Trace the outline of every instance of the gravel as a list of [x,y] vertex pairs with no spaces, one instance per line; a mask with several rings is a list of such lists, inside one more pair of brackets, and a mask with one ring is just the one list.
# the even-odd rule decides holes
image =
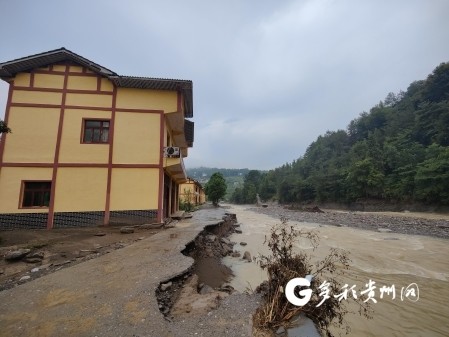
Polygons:
[[238,293],[234,293],[222,301],[217,309],[209,312],[207,315],[193,316],[173,321],[170,325],[175,336],[183,337],[185,336],[212,337],[228,337],[251,336],[252,324],[252,315],[260,304],[261,300],[260,295],[250,295]]
[[259,213],[268,215],[276,218],[285,217],[291,221],[315,223],[337,226],[342,227],[344,226],[373,231],[384,231],[388,230],[394,233],[431,236],[445,239],[449,239],[449,220],[439,219],[434,219],[416,218],[409,216],[402,216],[398,215],[392,216],[382,214],[378,214],[357,212],[340,212],[327,210],[323,213],[307,212],[287,209],[281,206],[270,206],[266,208],[250,208],[250,210]]

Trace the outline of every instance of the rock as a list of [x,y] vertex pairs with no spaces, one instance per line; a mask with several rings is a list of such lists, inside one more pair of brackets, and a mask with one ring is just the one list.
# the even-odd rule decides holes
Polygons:
[[98,232],[93,235],[95,236],[104,236],[107,234],[103,232]]
[[305,206],[304,211],[316,213],[323,213],[325,212],[321,210],[318,206],[313,206],[315,207],[306,207]]
[[237,217],[235,213],[225,213],[225,217],[224,215],[223,220],[232,220],[236,221],[237,219]]
[[0,269],[0,275],[3,274],[4,274],[4,269]]
[[124,234],[129,234],[134,233],[134,229],[133,227],[125,226],[126,227],[122,227],[120,230],[121,233]]
[[52,264],[50,263],[42,265],[39,267],[40,269],[41,270],[47,269],[52,266]]
[[37,268],[33,268],[32,270],[31,268],[31,273],[34,273],[39,271],[41,269]]
[[33,258],[25,257],[23,260],[24,262],[32,264],[41,262],[43,260],[40,258]]
[[206,235],[205,238],[207,242],[211,242],[212,243],[216,241],[217,237],[215,235],[211,234],[210,235]]
[[233,251],[233,246],[230,242],[230,244],[223,244],[223,248],[227,250],[228,253],[232,253]]
[[231,285],[227,284],[222,286],[217,290],[228,293],[229,294],[233,293],[235,290]]
[[230,255],[233,257],[240,257],[241,255],[241,253],[237,251],[235,251]]
[[202,295],[214,292],[214,289],[208,285],[204,285],[199,292],[199,294],[203,294]]
[[246,246],[248,244],[245,242],[240,242],[241,247],[242,246]]
[[209,257],[213,257],[214,255],[213,251],[210,247],[206,247],[205,251],[203,252],[205,252],[205,256]]
[[163,227],[164,225],[164,223],[154,223],[150,224],[143,224],[137,227],[140,229],[159,229]]
[[231,243],[231,241],[229,239],[225,238],[221,238],[221,240],[220,241],[225,244],[228,245],[232,244]]
[[232,246],[226,245],[227,244],[222,244],[220,250],[222,256],[227,256],[227,255],[232,253],[233,251]]
[[26,260],[30,258],[34,258],[42,260],[42,258],[43,260],[45,255],[44,252],[33,252],[35,253],[31,253],[27,255],[24,259]]
[[169,289],[174,284],[171,281],[164,284],[161,284],[160,289],[161,291],[165,291]]
[[101,249],[103,247],[99,244],[94,244],[93,246],[95,250]]
[[267,294],[269,290],[269,285],[268,281],[264,281],[256,287],[255,292],[255,293],[262,294]]
[[243,257],[243,259],[248,261],[249,262],[253,261],[252,260],[250,252],[246,251],[245,250]]
[[71,261],[69,260],[65,260],[67,261],[57,262],[53,264],[55,267],[56,267],[64,265],[71,263]]
[[382,233],[385,233],[392,232],[392,230],[387,228],[378,228],[378,231]]
[[23,258],[31,252],[31,250],[29,249],[18,249],[18,250],[7,252],[4,257],[6,261],[12,261],[19,260]]
[[25,281],[31,279],[31,276],[27,275],[24,276],[19,279],[19,282]]
[[240,234],[242,234],[242,230],[238,229],[235,229],[235,233]]
[[93,253],[95,252],[92,250],[80,250],[78,255],[79,257],[83,257]]

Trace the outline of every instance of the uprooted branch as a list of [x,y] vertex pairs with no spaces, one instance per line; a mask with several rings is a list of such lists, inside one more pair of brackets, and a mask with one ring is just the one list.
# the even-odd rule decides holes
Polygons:
[[[344,317],[348,311],[344,303],[334,296],[329,296],[324,302],[319,289],[325,279],[330,294],[336,294],[341,292],[342,286],[338,279],[342,277],[349,268],[350,260],[346,251],[333,248],[324,259],[313,264],[309,255],[302,251],[298,252],[294,251],[294,244],[300,240],[305,240],[312,245],[313,251],[317,248],[319,239],[317,232],[300,230],[289,224],[286,218],[281,218],[281,223],[272,227],[269,236],[264,243],[268,245],[272,255],[259,255],[257,261],[261,268],[268,272],[268,280],[265,285],[264,294],[264,303],[258,310],[254,316],[255,326],[268,330],[275,330],[279,327],[291,325],[292,318],[302,313],[312,319],[320,330],[327,336],[333,336],[330,330],[330,326],[344,327],[348,333],[349,329]],[[301,307],[291,304],[287,299],[284,293],[284,288],[289,281],[295,278],[303,278],[307,275],[313,275],[313,280],[311,284],[312,295],[308,303]],[[362,303],[360,299],[354,299],[359,305],[359,312],[369,319],[370,309],[368,304]],[[295,289],[296,295],[300,296]]]

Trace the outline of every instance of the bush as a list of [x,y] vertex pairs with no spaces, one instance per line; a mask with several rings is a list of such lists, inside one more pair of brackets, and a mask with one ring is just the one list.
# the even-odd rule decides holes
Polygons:
[[[264,330],[275,330],[281,326],[290,326],[292,318],[302,313],[311,318],[319,329],[327,336],[334,336],[329,330],[330,326],[344,327],[348,333],[350,329],[344,319],[345,314],[349,313],[344,304],[332,295],[318,307],[317,306],[322,300],[319,287],[323,282],[324,278],[329,284],[330,294],[337,294],[341,292],[342,286],[336,279],[342,276],[349,267],[350,260],[346,251],[333,248],[323,260],[312,266],[310,256],[303,252],[297,253],[293,252],[293,245],[300,238],[308,240],[315,250],[318,245],[318,236],[316,232],[299,230],[288,224],[287,218],[281,218],[281,223],[272,227],[268,241],[265,241],[271,252],[270,256],[259,255],[256,259],[262,269],[267,270],[268,276],[267,286],[264,295],[264,302],[254,315],[254,325]],[[307,275],[314,275],[311,285],[312,295],[309,301],[305,306],[299,307],[292,304],[288,301],[284,293],[284,288],[289,281],[294,278],[303,278]],[[355,300],[359,305],[359,313],[370,319],[370,309],[369,303],[362,303],[359,299]]]

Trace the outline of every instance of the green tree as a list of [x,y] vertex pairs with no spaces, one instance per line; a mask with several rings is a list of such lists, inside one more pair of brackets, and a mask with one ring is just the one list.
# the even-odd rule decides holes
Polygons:
[[276,195],[276,185],[274,180],[273,182],[273,176],[272,172],[271,174],[267,173],[269,174],[264,174],[261,182],[259,188],[259,193],[262,200],[268,200],[272,198]]
[[209,200],[216,206],[218,206],[219,200],[223,198],[224,197],[226,193],[227,185],[225,180],[222,174],[218,172],[214,172],[211,177],[205,186],[205,192]]
[[231,197],[231,202],[238,204],[242,204],[244,203],[243,198],[243,193],[242,188],[238,187],[234,190],[234,191]]
[[303,156],[266,173],[260,174],[256,171],[249,171],[245,178],[244,185],[236,194],[234,200],[240,203],[253,203],[255,193],[259,193],[262,199],[276,198],[280,203],[329,202],[345,203],[360,199],[379,199],[396,202],[422,202],[437,205],[449,205],[449,63],[441,63],[426,79],[412,82],[405,92],[389,93],[385,99],[350,122],[346,130],[328,131],[310,144]]
[[348,171],[347,180],[350,197],[351,199],[376,197],[381,197],[383,189],[384,175],[376,167],[372,159],[367,158],[357,162],[352,165],[349,172]]
[[428,155],[428,159],[424,161],[417,166],[417,170],[415,178],[415,197],[419,200],[432,203],[441,204],[449,204],[449,147],[442,147],[436,144],[432,144],[427,150]]

